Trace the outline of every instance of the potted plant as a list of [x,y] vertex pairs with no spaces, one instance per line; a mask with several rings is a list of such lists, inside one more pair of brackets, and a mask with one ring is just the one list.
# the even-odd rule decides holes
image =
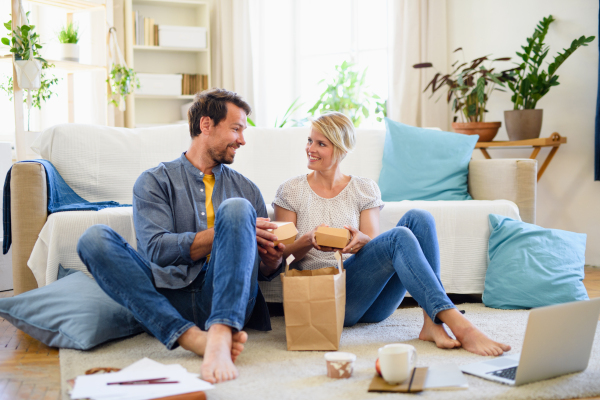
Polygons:
[[516,80],[507,84],[513,94],[511,100],[514,105],[513,110],[504,112],[507,132],[510,140],[519,140],[530,139],[539,137],[541,130],[543,113],[543,109],[536,109],[537,102],[548,93],[551,87],[559,84],[556,72],[565,60],[581,46],[585,46],[596,38],[592,36],[588,37],[583,36],[572,41],[571,46],[562,53],[558,52],[553,62],[549,64],[547,70],[543,70],[543,61],[548,54],[549,48],[544,41],[550,25],[555,20],[552,15],[542,19],[536,27],[532,37],[527,38],[527,46],[522,46],[523,52],[516,53],[523,61],[519,66],[516,73]]
[[[29,151],[31,145],[40,132],[30,132],[30,111],[32,106],[41,109],[42,103],[54,95],[50,86],[58,84],[58,79],[52,75],[48,75],[48,69],[55,67],[40,56],[39,51],[42,47],[39,43],[39,36],[34,30],[35,26],[25,23],[12,31],[12,20],[3,25],[9,30],[8,36],[1,39],[3,44],[10,46],[10,52],[14,54],[19,88],[27,91],[27,96],[23,101],[28,105],[27,120],[27,130],[23,132],[18,132],[15,136],[18,161],[32,157]],[[5,84],[0,84],[0,89],[5,90],[12,102],[14,90],[13,78],[9,77]],[[24,18],[26,23],[29,13],[25,13]]]
[[[444,75],[438,71],[423,91],[426,92],[431,86],[431,97],[436,92],[444,87],[448,87],[447,102],[451,104],[452,110],[455,114],[452,125],[453,130],[458,133],[479,135],[479,141],[486,142],[493,140],[501,126],[501,122],[485,122],[486,105],[491,95],[494,90],[505,91],[495,86],[505,87],[505,82],[511,79],[515,69],[496,72],[492,66],[495,61],[509,61],[509,57],[490,59],[486,55],[475,59],[470,62],[464,62],[459,65],[450,73]],[[432,63],[427,62],[414,65],[413,68],[428,68],[433,67]],[[457,48],[454,52],[462,51],[462,48]],[[452,63],[453,69],[459,61]],[[489,67],[484,65],[489,61]]]
[[20,88],[34,90],[39,88],[42,68],[42,63],[47,62],[39,55],[39,49],[43,48],[39,41],[39,36],[34,30],[35,26],[28,23],[29,11],[21,17],[22,24],[14,30],[12,28],[12,20],[4,24],[5,28],[9,31],[6,37],[2,37],[1,42],[5,45],[10,46],[10,52],[14,54],[14,61],[18,82]]
[[70,23],[61,28],[58,34],[58,39],[60,43],[57,46],[57,59],[67,61],[79,62],[79,45],[77,44],[79,40],[79,28],[72,23]]
[[119,108],[120,111],[125,111],[126,107],[125,102],[127,96],[133,93],[135,88],[140,88],[139,80],[136,76],[136,73],[133,69],[121,64],[112,64],[112,66],[109,77],[107,80],[110,86],[111,92],[109,95],[109,103]]
[[[366,69],[361,72],[357,71],[355,64],[345,61],[342,64],[335,67],[337,74],[329,82],[325,90],[314,105],[307,113],[314,116],[317,111],[322,114],[331,111],[338,111],[347,115],[352,121],[355,127],[358,127],[364,119],[370,116],[369,106],[373,100],[375,104],[375,114],[382,114],[383,117],[376,117],[379,122],[386,116],[386,105],[378,95],[368,92],[365,87]],[[322,79],[319,84],[325,81]]]

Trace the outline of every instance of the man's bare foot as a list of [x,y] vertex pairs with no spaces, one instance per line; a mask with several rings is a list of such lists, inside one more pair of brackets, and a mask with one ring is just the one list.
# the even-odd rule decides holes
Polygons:
[[[207,337],[207,332],[202,331],[196,325],[182,334],[178,340],[181,347],[198,355],[203,356],[205,352]],[[231,359],[234,363],[243,350],[248,337],[245,331],[241,331],[232,335]]]
[[247,332],[240,331],[232,335],[232,347],[231,352],[232,362],[236,363],[235,362],[238,356],[240,355],[244,348],[244,344],[245,344],[248,338]]
[[438,313],[438,317],[447,324],[462,346],[466,350],[473,353],[484,356],[498,356],[511,349],[511,346],[494,341],[489,338],[469,321],[456,309],[450,309]]
[[434,323],[428,315],[423,310],[424,318],[424,323],[421,331],[419,335],[419,339],[421,340],[434,342],[438,348],[445,349],[449,349],[459,347],[461,346],[461,343],[457,340],[451,338],[447,333],[442,325],[438,325]]
[[[231,327],[220,324],[214,324],[209,328],[207,336],[206,346],[204,354],[204,360],[201,367],[201,374],[203,379],[211,383],[218,383],[237,378],[238,374],[237,368],[233,365],[233,337]],[[248,335],[238,335],[238,339],[244,339]],[[236,352],[240,349],[237,347]],[[243,347],[243,344],[238,342]]]

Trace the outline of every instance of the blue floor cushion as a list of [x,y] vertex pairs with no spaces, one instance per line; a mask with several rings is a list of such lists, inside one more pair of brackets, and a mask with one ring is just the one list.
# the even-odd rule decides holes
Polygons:
[[478,139],[478,135],[467,135],[415,127],[396,122],[386,118],[386,134],[379,184],[383,201],[422,200],[473,200],[468,192],[467,180],[469,163],[476,143]]
[[555,229],[548,229],[490,213],[489,261],[485,281],[483,300],[484,304],[489,307],[503,309],[521,309],[538,307],[588,299],[587,292],[583,283],[585,258],[586,239],[587,235]]
[[61,267],[59,271],[59,280],[43,287],[29,291],[13,297],[0,299],[0,316],[6,319],[16,327],[34,338],[51,347],[69,348],[86,350],[105,342],[143,332],[141,325],[134,318],[131,312],[114,301],[99,287],[97,283],[80,271],[66,270]]

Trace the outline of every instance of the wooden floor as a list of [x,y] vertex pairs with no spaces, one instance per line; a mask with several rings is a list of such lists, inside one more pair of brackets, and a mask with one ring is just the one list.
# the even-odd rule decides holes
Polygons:
[[[60,374],[58,350],[46,346],[15,328],[4,319],[0,319],[0,400],[10,399],[49,400],[55,400],[60,398]],[[590,298],[600,297],[600,268],[592,268],[586,267],[585,271],[586,275],[584,282]],[[0,297],[12,297],[12,291],[7,292],[0,292]],[[594,399],[600,400],[600,397]]]

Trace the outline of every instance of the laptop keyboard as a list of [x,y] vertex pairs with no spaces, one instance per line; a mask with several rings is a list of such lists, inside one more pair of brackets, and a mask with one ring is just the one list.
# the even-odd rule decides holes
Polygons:
[[517,366],[514,367],[490,372],[488,372],[488,374],[515,381],[516,377]]

